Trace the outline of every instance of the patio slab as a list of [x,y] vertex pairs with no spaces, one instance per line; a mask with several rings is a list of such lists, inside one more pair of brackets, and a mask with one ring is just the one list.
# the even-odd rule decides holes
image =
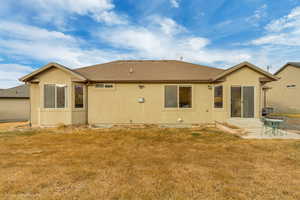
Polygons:
[[262,122],[258,119],[229,119],[227,123],[240,127],[246,130],[246,135],[242,136],[242,138],[249,139],[299,139],[300,141],[300,134],[293,133],[289,131],[284,131],[285,134],[283,135],[262,135],[262,130],[263,126]]

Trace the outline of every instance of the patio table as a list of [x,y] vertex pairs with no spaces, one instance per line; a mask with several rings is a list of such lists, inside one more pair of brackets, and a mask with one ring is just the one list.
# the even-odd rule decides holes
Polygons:
[[268,118],[264,118],[264,127],[267,128],[264,133],[266,134],[271,133],[273,135],[278,135],[279,133],[283,134],[283,132],[279,129],[280,125],[285,121],[281,119],[274,119]]

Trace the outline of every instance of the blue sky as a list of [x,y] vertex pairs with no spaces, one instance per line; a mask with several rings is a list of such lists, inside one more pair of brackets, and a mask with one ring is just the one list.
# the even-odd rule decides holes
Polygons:
[[300,0],[177,0],[38,0],[20,0],[16,1],[4,0],[0,2],[0,88],[7,88],[20,84],[16,79],[50,62],[57,62],[71,68],[84,66],[122,59],[178,59],[182,56],[185,61],[217,67],[226,68],[244,61],[249,61],[256,65],[265,69],[270,64],[272,73],[288,61],[300,61]]

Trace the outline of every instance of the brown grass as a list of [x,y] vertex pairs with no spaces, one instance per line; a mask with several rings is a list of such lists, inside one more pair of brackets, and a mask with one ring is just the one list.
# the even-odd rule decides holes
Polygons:
[[300,141],[278,140],[243,140],[236,136],[224,133],[212,128],[199,130],[177,129],[131,129],[91,130],[77,128],[73,129],[67,128],[51,129],[39,131],[15,132],[0,133],[0,199],[103,199],[107,200],[128,199],[161,199],[165,200],[202,199],[226,200],[233,199],[281,199],[300,199]]
[[6,130],[21,126],[26,126],[30,123],[28,122],[9,122],[7,123],[0,123],[0,131],[6,131]]

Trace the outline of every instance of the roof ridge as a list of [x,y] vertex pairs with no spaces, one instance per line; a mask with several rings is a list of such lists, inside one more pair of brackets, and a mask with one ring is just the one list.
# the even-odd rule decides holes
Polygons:
[[145,62],[176,62],[189,64],[197,66],[205,67],[215,69],[224,71],[225,69],[220,68],[216,67],[209,66],[200,64],[193,63],[179,60],[114,60],[116,61],[112,61],[104,63],[91,65],[89,66],[81,67],[73,69],[75,71],[89,68],[94,67],[96,67],[100,65],[100,66],[105,64],[116,63],[129,62],[127,63],[133,62],[131,63],[136,62],[142,62],[140,63]]

